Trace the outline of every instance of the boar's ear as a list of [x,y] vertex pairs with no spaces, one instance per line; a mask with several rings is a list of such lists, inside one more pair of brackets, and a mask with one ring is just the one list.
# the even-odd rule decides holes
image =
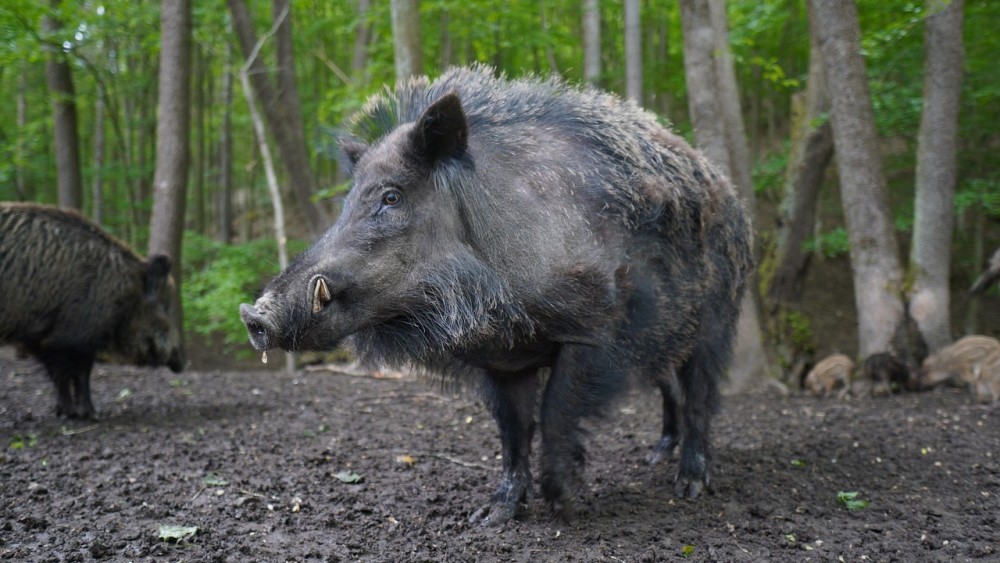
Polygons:
[[339,144],[342,155],[341,164],[344,165],[348,173],[353,173],[355,167],[357,163],[369,147],[364,143],[355,139],[345,137],[340,139]]
[[420,155],[426,158],[428,162],[433,163],[445,158],[458,156],[466,150],[468,137],[468,128],[465,114],[458,95],[453,91],[440,98],[428,107],[419,119],[411,135],[414,147]]
[[161,289],[166,285],[171,268],[171,261],[169,257],[165,255],[154,255],[149,258],[144,279],[144,289],[147,296],[152,297],[158,295]]

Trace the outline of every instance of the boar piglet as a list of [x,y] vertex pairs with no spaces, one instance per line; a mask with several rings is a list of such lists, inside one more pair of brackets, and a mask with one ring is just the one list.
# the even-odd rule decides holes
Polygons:
[[180,331],[172,314],[177,305],[170,261],[166,256],[153,256],[147,261],[76,212],[33,204],[1,203],[0,212],[0,342],[18,344],[42,363],[55,386],[57,399],[56,414],[69,417],[93,418],[95,414],[90,391],[90,375],[96,355],[100,353],[128,363],[153,366],[166,365],[179,372],[184,362]]
[[992,337],[977,335],[970,335],[962,338],[952,344],[942,348],[924,360],[917,376],[919,386],[924,389],[931,388],[944,384],[961,386],[966,385],[973,385],[978,380],[981,367],[989,358],[1000,353],[1000,341]]
[[503,472],[493,497],[470,517],[475,523],[502,524],[534,493],[529,457],[535,427],[541,432],[541,494],[552,508],[566,516],[586,459],[581,420],[602,413],[632,375],[651,381],[664,394],[663,435],[655,450],[664,455],[680,447],[674,493],[695,499],[710,482],[709,426],[719,406],[718,384],[729,364],[739,305],[752,267],[749,218],[730,183],[698,153],[639,107],[593,89],[576,89],[555,78],[507,80],[482,67],[451,70],[436,80],[413,79],[372,98],[351,123],[351,136],[341,142],[354,181],[337,223],[265,288],[257,302],[240,309],[255,349],[328,350],[347,340],[364,361],[394,365],[414,365],[478,386],[500,429]]
[[807,392],[814,396],[826,398],[836,390],[838,399],[843,399],[850,389],[851,378],[855,365],[852,359],[846,355],[838,353],[828,356],[815,365],[808,373],[803,382],[803,386]]

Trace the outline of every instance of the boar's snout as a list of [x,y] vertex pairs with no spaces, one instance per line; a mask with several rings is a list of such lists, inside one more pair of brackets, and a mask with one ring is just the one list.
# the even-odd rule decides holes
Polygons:
[[266,351],[274,347],[274,331],[273,327],[265,315],[260,312],[254,305],[245,304],[241,304],[240,309],[240,316],[246,327],[248,332],[251,345],[258,351]]

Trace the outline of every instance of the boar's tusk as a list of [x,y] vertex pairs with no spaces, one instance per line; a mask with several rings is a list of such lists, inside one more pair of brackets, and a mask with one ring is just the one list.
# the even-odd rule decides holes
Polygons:
[[317,277],[313,292],[312,312],[317,313],[321,311],[325,305],[331,301],[332,297],[326,279],[320,276],[321,277]]

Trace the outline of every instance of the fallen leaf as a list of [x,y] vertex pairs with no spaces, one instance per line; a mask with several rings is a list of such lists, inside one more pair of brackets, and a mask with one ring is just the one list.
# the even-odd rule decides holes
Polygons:
[[208,473],[203,479],[203,484],[207,487],[223,487],[229,484],[226,480],[222,478],[215,473]]
[[396,462],[404,464],[408,466],[413,466],[417,459],[412,456],[408,455],[400,455],[396,457]]
[[353,484],[362,482],[363,478],[362,476],[356,473],[349,471],[344,471],[334,474],[334,477],[344,483]]
[[197,527],[178,526],[168,525],[161,525],[159,529],[159,540],[166,541],[180,542],[188,540],[192,537],[199,531]]

